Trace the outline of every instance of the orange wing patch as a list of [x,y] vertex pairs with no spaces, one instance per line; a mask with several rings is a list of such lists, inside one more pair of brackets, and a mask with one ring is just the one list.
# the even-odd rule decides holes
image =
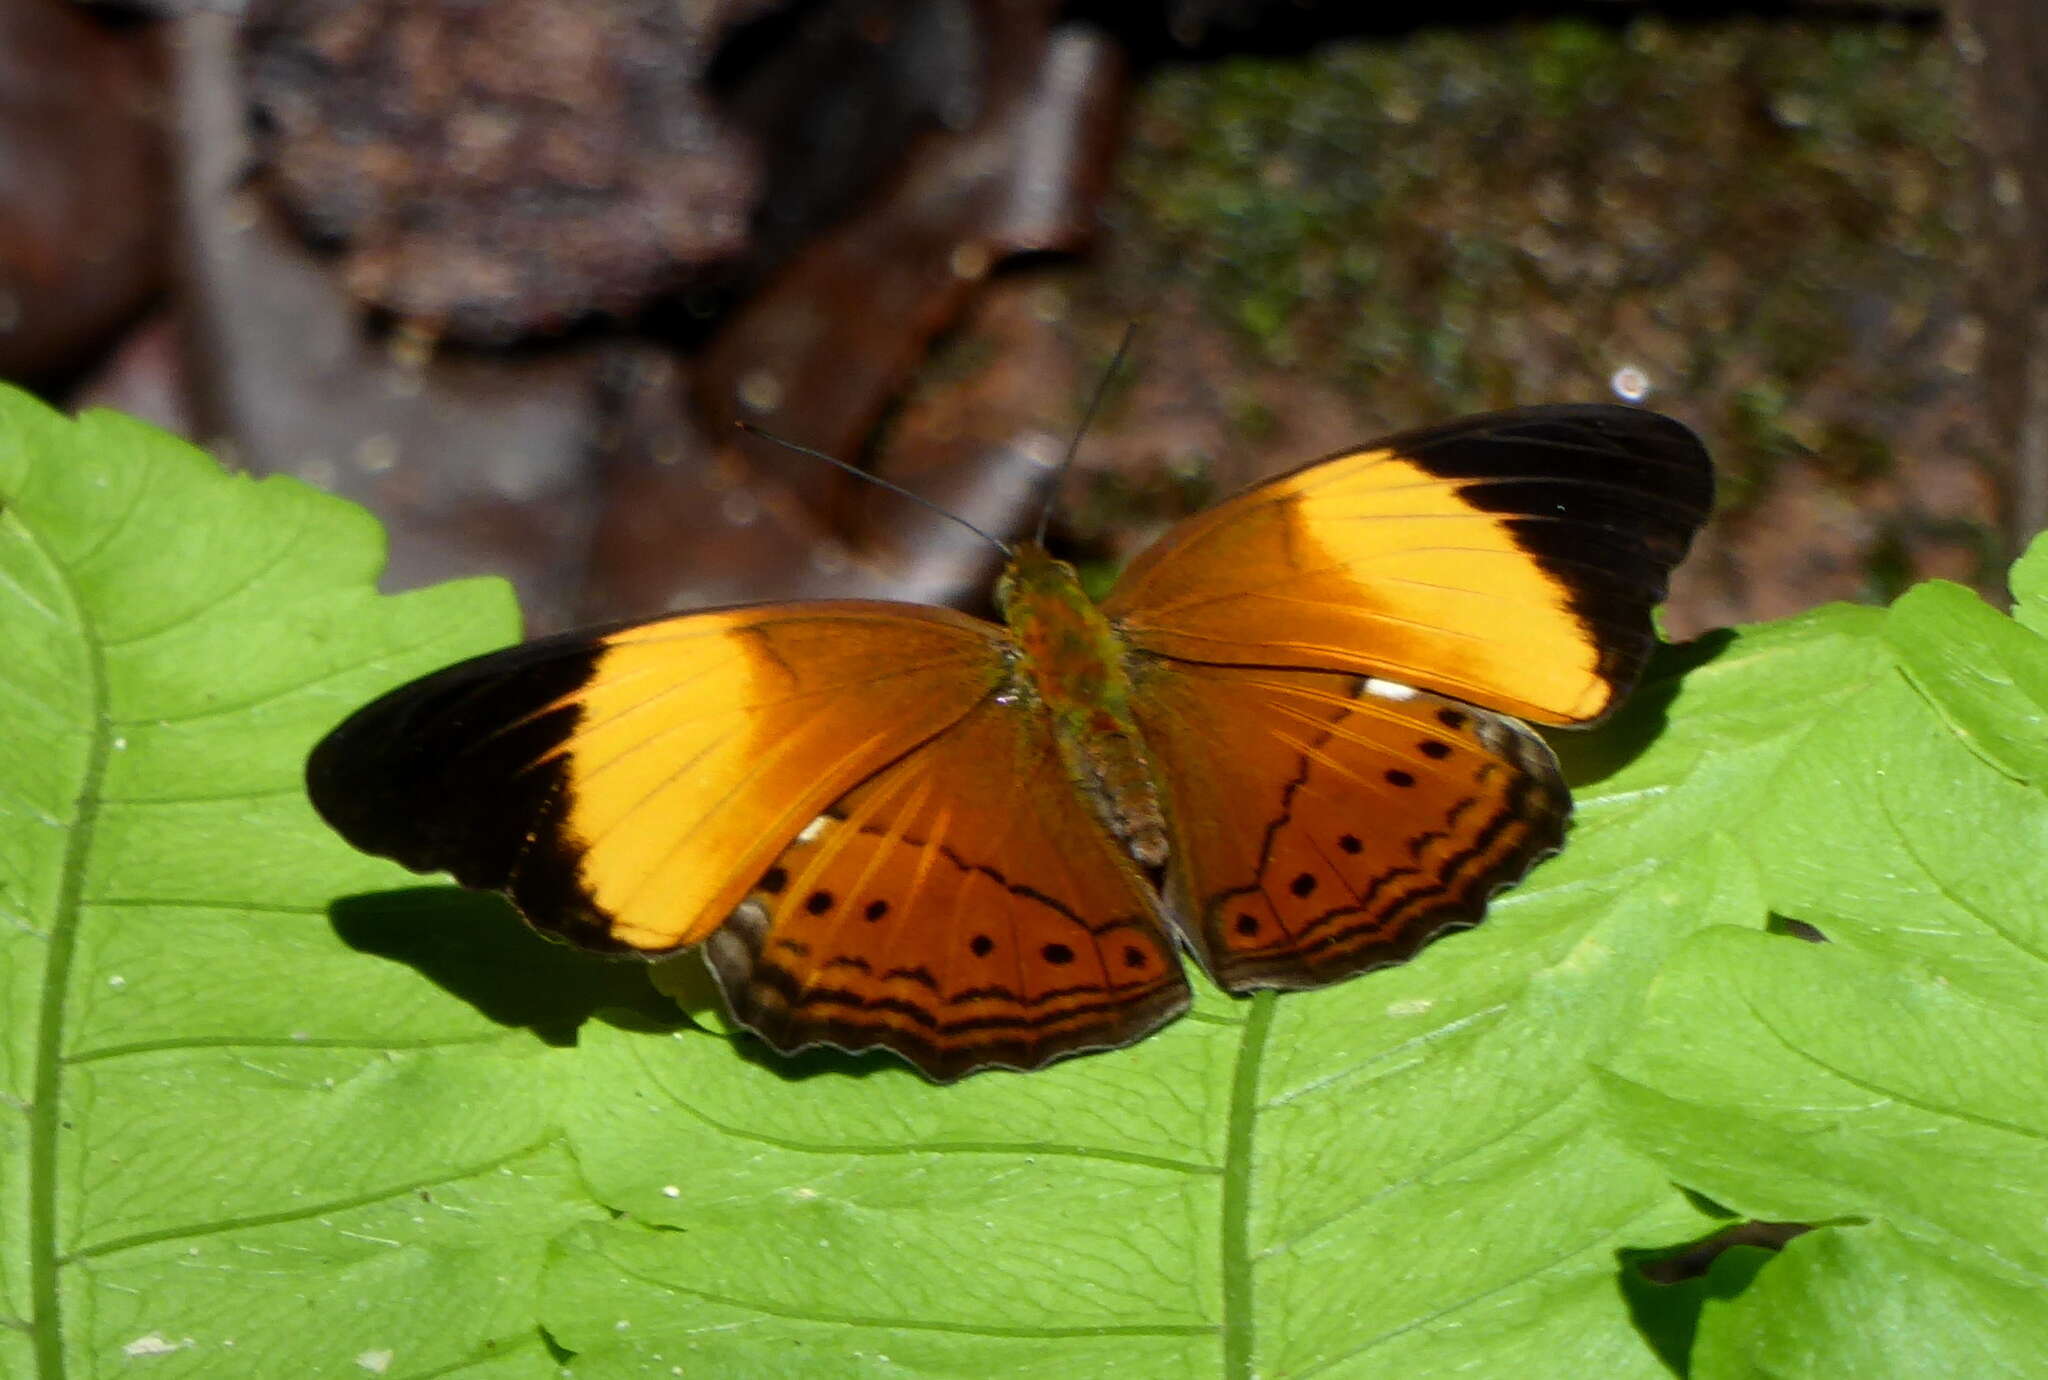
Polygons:
[[1596,720],[1628,692],[1655,641],[1648,613],[1664,596],[1667,578],[1712,505],[1712,474],[1705,450],[1684,425],[1652,413],[1616,406],[1588,405],[1518,409],[1412,432],[1315,463],[1262,485],[1189,520],[1135,561],[1105,606],[1135,647],[1186,661],[1358,671],[1432,689],[1513,715],[1552,724]]
[[993,691],[1005,672],[999,630],[948,609],[850,601],[760,606],[657,620],[605,633],[549,639],[472,660],[402,688],[356,714],[317,748],[307,768],[311,796],[329,822],[354,844],[422,871],[445,869],[467,886],[505,890],[531,922],[593,950],[655,954],[700,941],[722,922],[788,841],[853,785],[959,720]]
[[1141,673],[1137,711],[1147,742],[1162,763],[1175,846],[1168,893],[1207,969],[1226,990],[1314,988],[1409,957],[1438,933],[1479,922],[1491,895],[1560,843],[1571,802],[1546,744],[1509,719],[1406,687],[1347,676],[1160,664]]
[[843,797],[773,862],[705,951],[735,1017],[784,1053],[821,1043],[849,1050],[887,1046],[942,1083],[989,1064],[1031,1070],[1065,1054],[1126,1045],[1178,1016],[1190,1000],[1178,954],[1153,892],[1063,777],[1045,716],[1028,707],[990,699],[953,728]]

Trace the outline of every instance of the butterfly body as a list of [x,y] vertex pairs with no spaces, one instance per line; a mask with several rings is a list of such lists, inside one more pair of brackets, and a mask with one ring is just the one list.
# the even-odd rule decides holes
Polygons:
[[1648,615],[1712,502],[1712,472],[1700,443],[1678,422],[1634,409],[1590,404],[1486,414],[1385,439],[1281,475],[1184,522],[1138,558],[1099,607],[1067,567],[1033,543],[1017,547],[998,588],[1001,625],[940,608],[846,600],[713,610],[541,641],[450,667],[359,709],[309,759],[309,792],[326,819],[358,847],[508,895],[535,926],[591,950],[650,957],[700,947],[735,1019],[779,1050],[890,1048],[935,1080],[1130,1044],[1186,1010],[1185,948],[1226,991],[1319,987],[1410,956],[1437,934],[1479,921],[1492,895],[1561,843],[1571,802],[1548,747],[1520,719],[1567,726],[1599,719],[1628,691],[1655,641]]
[[1066,776],[1087,798],[1105,824],[1139,864],[1156,868],[1167,859],[1166,829],[1157,786],[1132,709],[1133,685],[1127,662],[1131,650],[1081,585],[1075,570],[1032,542],[1015,550],[998,585],[997,602],[1015,642],[1017,666],[1031,698],[1049,718]]

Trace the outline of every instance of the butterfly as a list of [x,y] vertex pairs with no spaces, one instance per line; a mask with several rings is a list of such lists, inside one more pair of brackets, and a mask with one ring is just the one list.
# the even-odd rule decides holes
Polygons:
[[1000,625],[942,607],[860,600],[773,603],[696,612],[540,640],[461,663],[393,691],[352,715],[319,744],[307,765],[311,800],[357,848],[507,895],[535,927],[587,950],[652,958],[700,947],[734,1020],[778,1051],[888,1048],[936,1082],[1128,1045],[1178,1017],[1190,1003],[1183,948],[1228,992],[1317,988],[1411,956],[1437,934],[1479,921],[1492,895],[1562,843],[1571,801],[1550,749],[1524,721],[1579,726],[1601,719],[1629,692],[1656,640],[1649,616],[1713,502],[1712,468],[1700,440],[1674,419],[1621,405],[1554,405],[1483,414],[1378,440],[1270,479],[1178,524],[1135,560],[1099,606],[1038,542],[1016,544],[997,588]]

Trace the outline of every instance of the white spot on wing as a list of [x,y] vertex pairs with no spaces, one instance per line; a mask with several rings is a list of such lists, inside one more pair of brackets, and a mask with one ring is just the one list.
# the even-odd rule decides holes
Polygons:
[[796,838],[797,843],[809,845],[816,842],[831,822],[829,816],[821,815],[812,820]]
[[1392,701],[1405,701],[1415,698],[1418,693],[1417,689],[1398,682],[1372,677],[1366,677],[1363,682],[1362,689],[1364,693]]

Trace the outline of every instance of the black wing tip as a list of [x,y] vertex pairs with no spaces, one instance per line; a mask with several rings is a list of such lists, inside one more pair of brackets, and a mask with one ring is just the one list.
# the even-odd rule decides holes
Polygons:
[[1706,445],[1691,427],[1671,415],[1640,406],[1606,402],[1568,402],[1525,406],[1480,413],[1401,432],[1372,444],[1423,457],[1445,444],[1483,436],[1498,442],[1546,445],[1563,449],[1580,449],[1591,445],[1615,455],[1668,466],[1673,479],[1691,478],[1703,484],[1710,501],[1714,468]]
[[361,851],[392,859],[417,872],[447,871],[466,886],[504,890],[513,880],[516,863],[540,840],[556,837],[564,768],[546,755],[573,730],[578,714],[572,696],[590,680],[604,645],[586,634],[547,639],[470,658],[392,689],[351,714],[318,742],[307,758],[304,781],[315,810],[336,832]]
[[1631,499],[1663,510],[1643,515],[1655,525],[1683,535],[1670,563],[1681,559],[1693,533],[1713,511],[1716,487],[1714,467],[1705,443],[1684,421],[1647,408],[1611,402],[1565,402],[1522,406],[1470,414],[1393,433],[1319,457],[1289,472],[1297,474],[1343,456],[1384,451],[1399,455],[1441,479],[1519,483],[1566,481],[1612,488]]
[[1390,438],[1381,443],[1439,478],[1459,484],[1461,499],[1504,520],[1520,548],[1554,577],[1601,648],[1597,674],[1614,687],[1617,700],[1627,693],[1656,642],[1649,617],[1712,510],[1715,484],[1712,462],[1700,438],[1682,422],[1661,413],[1615,403],[1564,403],[1485,413]]

